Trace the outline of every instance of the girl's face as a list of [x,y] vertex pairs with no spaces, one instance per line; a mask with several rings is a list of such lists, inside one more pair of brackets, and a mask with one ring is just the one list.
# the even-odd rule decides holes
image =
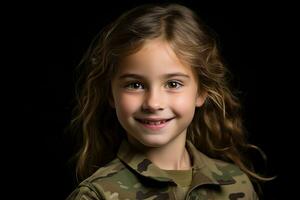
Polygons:
[[148,41],[144,44],[143,48],[136,53],[123,59],[116,74],[113,78],[112,83],[112,90],[113,98],[111,101],[112,106],[116,109],[116,113],[119,121],[127,133],[129,140],[139,143],[146,147],[161,147],[175,140],[185,140],[186,136],[186,131],[193,118],[196,106],[201,106],[205,99],[203,95],[199,95],[197,84],[198,80],[196,74],[191,67],[184,64],[179,60],[167,42],[158,39]]

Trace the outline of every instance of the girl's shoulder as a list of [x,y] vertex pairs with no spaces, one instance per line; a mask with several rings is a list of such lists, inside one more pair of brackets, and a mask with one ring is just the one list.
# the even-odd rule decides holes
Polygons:
[[194,163],[193,162],[194,167],[212,179],[215,180],[220,183],[226,184],[237,182],[238,179],[247,179],[248,181],[248,177],[238,166],[233,163],[228,162],[218,159],[212,158],[203,153],[196,148],[192,143],[188,141],[188,151]]
[[102,181],[100,180],[104,180],[107,178],[113,177],[126,168],[124,164],[117,158],[115,158],[115,159],[111,161],[105,165],[101,167],[88,178],[84,181],[92,183]]
[[124,188],[132,188],[137,181],[136,178],[130,171],[123,163],[118,157],[104,166],[100,168],[89,177],[80,183],[74,191],[70,194],[66,200],[79,200],[83,199],[88,200],[100,200],[104,199],[117,197],[119,194],[115,191],[114,193],[112,189],[117,187]]
[[198,177],[203,177],[203,179],[211,180],[211,184],[212,183],[221,187],[222,192],[223,193],[219,195],[225,195],[234,197],[234,195],[238,195],[241,197],[246,197],[250,199],[257,199],[257,195],[255,191],[252,183],[250,179],[247,174],[243,171],[235,164],[218,159],[212,158],[203,153],[197,149],[193,144],[189,143],[188,146],[190,155],[194,163],[193,164],[195,168],[195,172]]
[[232,199],[241,198],[254,199],[258,199],[258,197],[253,185],[253,184],[248,175],[243,171],[236,165],[232,163],[221,160],[210,158],[206,156],[205,161],[206,162],[206,166],[208,169],[206,174],[212,179],[215,180],[221,186],[223,195],[228,196]]

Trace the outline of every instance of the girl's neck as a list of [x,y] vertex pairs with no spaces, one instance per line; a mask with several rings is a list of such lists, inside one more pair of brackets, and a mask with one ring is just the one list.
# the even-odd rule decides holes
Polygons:
[[178,136],[178,137],[171,141],[167,144],[161,147],[146,147],[143,145],[139,145],[140,143],[136,145],[136,140],[135,142],[129,139],[131,144],[133,142],[135,147],[136,147],[145,154],[146,157],[150,160],[157,166],[162,169],[167,170],[187,170],[191,168],[191,162],[190,157],[187,151],[185,146],[186,140],[186,134],[182,134]]

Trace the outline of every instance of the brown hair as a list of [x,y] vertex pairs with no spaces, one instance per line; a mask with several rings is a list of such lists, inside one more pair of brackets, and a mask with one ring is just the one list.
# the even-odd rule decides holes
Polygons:
[[251,178],[258,180],[268,180],[253,172],[249,159],[243,154],[250,149],[256,147],[247,143],[240,113],[240,104],[238,99],[234,96],[229,88],[228,71],[224,65],[217,47],[216,39],[211,32],[193,11],[186,7],[176,4],[169,4],[165,5],[144,5],[133,9],[120,16],[116,21],[104,28],[95,38],[80,65],[85,69],[78,82],[77,104],[74,110],[74,117],[71,123],[72,130],[78,133],[81,142],[81,147],[77,154],[77,172],[81,179],[90,175],[99,167],[113,159],[116,155],[117,150],[125,132],[119,123],[114,110],[108,103],[111,96],[111,79],[115,73],[118,62],[124,57],[138,51],[147,39],[161,38],[168,42],[178,57],[186,62],[197,71],[199,79],[199,88],[207,93],[207,98],[202,108],[197,108],[192,122],[188,128],[187,137],[199,150],[211,157],[235,163]]

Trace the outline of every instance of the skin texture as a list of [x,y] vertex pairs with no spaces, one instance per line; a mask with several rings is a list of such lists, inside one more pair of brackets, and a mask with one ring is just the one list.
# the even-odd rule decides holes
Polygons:
[[186,169],[190,168],[191,163],[187,152],[185,148],[186,134],[187,128],[193,118],[196,106],[200,107],[204,103],[205,95],[199,95],[198,86],[198,80],[196,74],[192,68],[180,61],[171,48],[168,43],[160,39],[154,39],[146,42],[141,50],[123,59],[120,64],[118,70],[111,82],[113,98],[111,104],[115,109],[119,121],[127,133],[129,141],[137,148],[145,153],[150,160],[163,169]]

